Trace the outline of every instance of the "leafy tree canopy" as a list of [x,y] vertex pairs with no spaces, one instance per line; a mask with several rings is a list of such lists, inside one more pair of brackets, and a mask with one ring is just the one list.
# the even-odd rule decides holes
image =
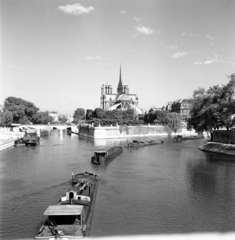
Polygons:
[[18,123],[29,121],[31,121],[33,116],[39,109],[32,103],[27,101],[20,98],[13,97],[9,97],[5,99],[4,104],[4,111],[8,111],[7,110],[11,112],[13,116],[13,122]]
[[49,112],[47,111],[45,112],[38,112],[33,116],[32,120],[33,124],[49,124],[47,123],[53,122],[53,117],[49,116]]
[[103,118],[103,116],[105,112],[104,110],[100,108],[96,108],[93,113],[93,118],[99,118],[99,119]]
[[60,123],[66,123],[67,121],[67,117],[64,115],[59,115],[58,120]]
[[226,127],[228,131],[235,123],[235,119],[231,117],[235,112],[235,102],[234,98],[235,94],[235,76],[234,74],[229,77],[230,79],[227,84],[222,86],[216,85],[206,90],[197,91],[197,95],[194,90],[192,108],[190,112],[190,116],[187,122],[188,128],[194,128],[198,132],[207,131],[211,132],[215,129],[222,127]]
[[0,125],[3,126],[9,127],[13,122],[13,116],[11,112],[7,110],[2,114],[2,116],[0,118]]
[[179,113],[171,112],[172,113],[167,113],[166,115],[167,121],[167,125],[172,131],[176,133],[179,128],[180,130],[182,119],[181,115]]
[[73,116],[75,124],[76,123],[78,123],[78,121],[85,119],[85,110],[82,108],[77,108],[75,111]]

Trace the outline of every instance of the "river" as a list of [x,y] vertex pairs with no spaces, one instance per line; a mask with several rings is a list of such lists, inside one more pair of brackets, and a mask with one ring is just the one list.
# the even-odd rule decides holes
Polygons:
[[88,139],[73,135],[62,134],[54,129],[49,136],[42,136],[40,145],[33,147],[14,147],[0,152],[0,239],[32,238],[45,219],[43,213],[48,206],[57,203],[60,197],[66,190],[72,173],[79,173],[87,171],[94,172],[98,175],[99,183],[90,235],[91,237],[149,234],[195,233],[210,232],[231,232],[235,230],[235,163],[233,157],[203,152],[197,149],[206,140],[202,139],[174,142],[168,137],[154,137],[150,139],[164,139],[164,144],[143,147],[136,149],[124,148],[124,152],[105,167],[92,165],[90,160],[94,150],[105,149],[110,146],[119,145],[125,146],[128,141],[127,139],[110,140],[98,140]]

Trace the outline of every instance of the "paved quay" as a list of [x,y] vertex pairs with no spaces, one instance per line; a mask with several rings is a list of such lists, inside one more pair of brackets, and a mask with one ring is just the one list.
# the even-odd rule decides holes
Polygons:
[[11,131],[8,129],[1,129],[0,132],[0,151],[2,151],[13,146],[14,146],[14,141],[18,138],[20,138],[24,136],[24,132],[17,132]]
[[224,154],[228,155],[235,156],[235,145],[233,144],[227,144],[215,142],[208,142],[198,148],[203,151],[217,153]]

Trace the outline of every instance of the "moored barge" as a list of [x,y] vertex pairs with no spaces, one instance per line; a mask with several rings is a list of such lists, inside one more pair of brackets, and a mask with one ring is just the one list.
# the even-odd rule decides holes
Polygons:
[[95,173],[91,173],[85,172],[76,175],[72,177],[71,185],[64,195],[60,199],[58,204],[49,206],[44,213],[47,217],[47,219],[36,234],[35,237],[37,239],[48,239],[52,240],[59,239],[76,239],[84,237],[89,235],[90,226],[91,226],[92,217],[98,185],[98,178]]
[[91,161],[94,165],[95,164],[99,165],[103,163],[108,163],[110,162],[116,157],[123,152],[123,148],[120,146],[114,146],[105,151],[96,151],[94,152],[94,156],[92,156]]
[[154,145],[158,144],[162,144],[165,142],[162,140],[149,140],[145,141],[137,140],[132,140],[134,141],[129,143],[125,146],[129,148],[136,147],[140,147]]

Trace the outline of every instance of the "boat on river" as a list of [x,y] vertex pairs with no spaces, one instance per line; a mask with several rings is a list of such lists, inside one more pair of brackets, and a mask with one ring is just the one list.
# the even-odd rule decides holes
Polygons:
[[89,235],[90,226],[91,226],[92,217],[98,185],[98,176],[94,173],[85,172],[73,176],[71,181],[70,186],[64,195],[59,200],[58,204],[49,206],[44,213],[47,217],[47,219],[36,234],[35,237],[37,239],[48,239],[52,240],[59,239],[75,239],[84,237]]
[[26,136],[24,138],[25,144],[26,146],[31,145],[38,145],[40,142],[40,137],[38,136],[36,131],[28,132],[27,130]]
[[25,141],[24,137],[20,138],[19,138],[14,141],[14,146],[18,147],[19,146],[25,146]]
[[162,140],[149,140],[145,141],[137,140],[132,140],[134,141],[129,143],[125,146],[129,148],[134,147],[141,147],[146,146],[159,144],[163,144],[165,142]]
[[21,146],[36,145],[40,143],[40,137],[38,136],[36,131],[35,130],[31,130],[29,131],[25,131],[25,135],[23,137],[19,138],[16,139],[14,143],[14,146],[19,147],[17,146]]
[[203,139],[204,138],[203,134],[199,134],[197,135],[184,135],[182,136],[182,140],[188,140],[199,139]]
[[203,134],[199,134],[197,135],[177,135],[172,139],[175,141],[192,140],[197,139],[202,139],[204,138]]
[[123,148],[120,146],[114,146],[105,151],[96,151],[94,152],[94,156],[92,156],[91,161],[94,164],[100,165],[102,163],[109,163],[111,161],[116,157],[123,152]]

